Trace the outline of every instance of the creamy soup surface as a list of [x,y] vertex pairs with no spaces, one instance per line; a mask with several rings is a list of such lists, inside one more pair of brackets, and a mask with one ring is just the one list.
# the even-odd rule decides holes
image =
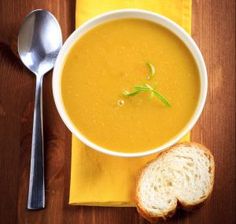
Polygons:
[[[68,115],[75,126],[83,135],[96,144],[114,151],[127,152],[139,152],[155,148],[175,137],[186,125],[191,118],[197,106],[200,89],[199,71],[193,57],[183,42],[171,32],[163,27],[147,21],[136,19],[122,19],[103,24],[91,30],[75,43],[67,55],[62,73],[61,86],[62,99]],[[135,86],[147,84],[152,87],[168,100],[171,106],[167,106],[156,96],[151,96],[151,92],[141,92],[132,96],[124,96],[124,91],[132,92]],[[151,64],[155,70],[151,70],[147,63]]]

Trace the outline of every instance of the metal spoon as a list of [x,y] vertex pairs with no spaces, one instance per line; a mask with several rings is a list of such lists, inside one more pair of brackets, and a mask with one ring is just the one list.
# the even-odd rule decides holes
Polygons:
[[31,156],[30,174],[27,209],[40,209],[45,207],[45,194],[44,171],[44,155],[43,132],[42,105],[42,90],[43,76],[54,67],[54,63],[62,45],[62,36],[60,27],[55,17],[49,12],[45,10],[38,9],[31,12],[25,19],[20,29],[18,37],[18,52],[22,61],[27,68],[35,74],[36,78],[35,103],[34,111]]

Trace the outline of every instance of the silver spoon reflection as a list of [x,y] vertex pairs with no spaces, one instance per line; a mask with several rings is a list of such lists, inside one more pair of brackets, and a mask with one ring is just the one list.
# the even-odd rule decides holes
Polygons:
[[32,138],[31,155],[30,176],[27,209],[40,209],[45,207],[45,194],[44,171],[44,154],[43,131],[42,106],[42,92],[43,76],[54,67],[54,63],[62,45],[62,36],[60,27],[55,17],[48,11],[39,9],[31,12],[25,19],[20,29],[18,37],[18,51],[20,58],[26,67],[32,72],[33,72],[36,78],[35,103],[34,110],[33,127]]

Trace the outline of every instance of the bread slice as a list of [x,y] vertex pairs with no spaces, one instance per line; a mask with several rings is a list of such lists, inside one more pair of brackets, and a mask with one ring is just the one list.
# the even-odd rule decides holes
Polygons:
[[195,143],[190,143],[186,142],[177,144],[161,154],[154,160],[147,164],[145,168],[142,170],[137,182],[136,193],[136,204],[138,211],[143,217],[151,222],[156,222],[160,220],[164,220],[173,215],[178,206],[179,206],[187,210],[198,206],[206,200],[212,191],[213,189],[215,166],[214,159],[210,151],[205,146]]

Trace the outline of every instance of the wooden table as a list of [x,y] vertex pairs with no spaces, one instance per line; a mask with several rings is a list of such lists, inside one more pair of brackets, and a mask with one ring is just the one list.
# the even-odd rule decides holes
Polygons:
[[[74,14],[75,8],[75,0],[0,0],[0,151],[0,223],[7,224],[72,224],[76,223],[101,224],[107,223],[118,224],[147,223],[137,215],[135,208],[109,208],[68,206],[70,168],[70,134],[62,122],[57,112],[52,98],[51,81],[51,73],[45,77],[44,86],[44,112],[46,172],[46,183],[47,209],[32,212],[25,210],[27,194],[32,123],[35,79],[32,75],[22,64],[14,54],[16,40],[15,36],[24,16],[30,11],[37,8],[49,9],[58,19],[62,27],[64,39],[73,31],[75,18]],[[235,193],[236,189],[235,160],[235,0],[221,0],[207,1],[193,0],[193,25],[192,30],[193,36],[202,51],[206,61],[209,77],[209,92],[206,106],[200,120],[192,132],[193,140],[204,144],[210,148],[215,156],[216,164],[216,175],[214,191],[212,196],[205,206],[192,213],[179,212],[169,223],[213,224],[218,223],[236,224],[235,213]]]

